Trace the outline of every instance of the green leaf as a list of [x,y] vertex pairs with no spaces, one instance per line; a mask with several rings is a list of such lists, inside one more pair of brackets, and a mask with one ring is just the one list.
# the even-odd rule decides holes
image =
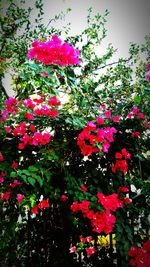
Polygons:
[[26,175],[22,175],[21,177],[23,180],[23,181],[27,183],[27,179]]
[[33,194],[30,198],[31,207],[35,207],[34,206],[36,203],[36,196],[34,195]]
[[43,183],[43,179],[38,175],[37,174],[36,179],[39,183],[42,188]]
[[138,95],[134,97],[134,102],[137,106],[138,103],[139,105],[141,101],[141,97]]
[[31,177],[28,177],[28,182],[32,185],[34,186],[35,184],[35,179]]
[[29,67],[34,70],[37,71],[39,71],[40,70],[39,66],[32,62],[28,62]]
[[38,171],[38,169],[34,166],[29,166],[28,169],[29,171],[34,172]]
[[10,177],[15,178],[17,175],[17,173],[15,172],[11,172],[10,175]]

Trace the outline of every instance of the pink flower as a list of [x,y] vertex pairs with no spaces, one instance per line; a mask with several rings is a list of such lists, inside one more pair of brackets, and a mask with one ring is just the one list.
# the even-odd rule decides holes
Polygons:
[[100,125],[104,124],[104,118],[102,117],[97,117],[96,120],[97,124]]
[[4,179],[1,175],[0,177],[0,183],[3,183],[4,181]]
[[77,50],[72,46],[67,43],[62,43],[61,39],[56,35],[53,35],[51,40],[46,42],[42,42],[38,41],[37,40],[32,43],[32,48],[30,49],[28,53],[27,58],[30,59],[36,58],[37,61],[42,62],[47,65],[54,64],[62,66],[65,66],[79,64],[79,58],[78,60],[79,55],[79,51]]
[[150,80],[150,73],[147,73],[145,76],[146,79],[149,80]]
[[135,106],[135,107],[132,108],[132,110],[133,114],[137,114],[139,112],[139,108]]
[[2,171],[0,175],[0,183],[3,183],[4,181],[4,177],[6,176],[5,172]]
[[104,104],[100,104],[98,107],[98,108],[105,109],[106,107],[106,105]]
[[89,257],[95,253],[96,251],[97,250],[93,247],[88,247],[87,249],[86,247],[86,252],[88,257]]
[[104,143],[102,146],[102,150],[104,153],[108,153],[108,148],[109,150],[110,144],[108,143]]
[[4,128],[7,133],[10,133],[12,129],[11,128],[10,126],[7,126],[5,127]]
[[111,118],[111,111],[109,110],[105,111],[104,113],[106,117],[107,118]]
[[146,66],[147,70],[150,70],[150,64],[149,62]]
[[127,118],[133,118],[134,116],[133,112],[130,112],[127,116]]
[[137,113],[138,118],[143,119],[145,118],[145,115],[144,114],[139,112],[138,115]]
[[21,203],[25,197],[25,196],[21,194],[17,194],[16,199],[19,203]]
[[68,198],[67,196],[63,194],[63,196],[62,194],[60,198],[62,202],[66,202]]
[[13,162],[11,166],[13,169],[17,169],[18,167],[18,163],[14,161]]
[[149,127],[150,125],[150,121],[146,122],[144,122],[144,126],[147,127]]
[[71,247],[70,247],[69,251],[70,249],[70,253],[76,253],[77,250],[75,246]]
[[55,97],[57,96],[52,96],[54,97],[50,97],[48,104],[48,105],[53,106],[59,106],[60,105],[60,101],[57,101],[59,100]]
[[0,153],[0,162],[5,160],[4,159],[4,158],[1,152]]
[[111,119],[116,123],[119,122],[121,117],[122,116],[117,115],[119,116],[115,116],[114,118]]
[[90,243],[93,239],[93,237],[92,236],[88,236],[87,238],[86,236],[86,241]]
[[87,122],[87,129],[90,131],[92,131],[96,129],[96,125],[92,122],[88,121],[90,122]]
[[43,70],[41,74],[43,75],[41,76],[45,76],[48,77],[48,73],[44,71]]
[[10,184],[10,187],[15,188],[17,186],[21,184],[20,181],[19,182],[16,178],[13,182],[13,183]]

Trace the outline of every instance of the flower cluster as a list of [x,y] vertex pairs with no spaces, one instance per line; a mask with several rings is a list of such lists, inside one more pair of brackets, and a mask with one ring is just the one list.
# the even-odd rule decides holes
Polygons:
[[90,201],[86,200],[84,200],[80,203],[76,201],[71,205],[71,209],[73,213],[82,212],[83,216],[84,217],[89,219],[91,223],[92,229],[95,232],[99,233],[103,232],[106,234],[112,232],[116,219],[116,218],[111,212],[111,211],[115,212],[117,209],[118,208],[122,208],[123,206],[123,201],[119,199],[119,198],[118,194],[115,194],[115,193],[108,196],[103,196],[105,195],[101,193],[99,191],[97,195],[98,201],[98,203],[100,203],[102,207],[102,208],[106,209],[104,211],[100,211],[96,212],[94,210],[90,209]]
[[[4,130],[8,133],[13,135],[11,136],[18,137],[19,139],[18,149],[22,150],[28,145],[36,146],[41,145],[45,145],[51,141],[51,134],[48,132],[43,131],[41,132],[36,129],[36,125],[37,119],[44,116],[49,117],[54,117],[58,116],[58,112],[56,108],[60,105],[60,101],[58,100],[56,96],[52,96],[47,100],[43,99],[41,96],[37,96],[37,98],[31,99],[26,99],[19,101],[18,101],[14,98],[10,98],[5,102],[6,106],[6,107],[2,112],[2,117],[1,121],[5,123]],[[16,118],[16,122],[18,117],[17,114],[23,116],[24,121],[23,119],[21,122],[17,122],[19,123],[14,122],[10,124],[10,120],[14,121],[14,117]],[[32,123],[36,120],[35,124]],[[46,101],[43,105],[44,100]]]
[[[6,191],[2,193],[1,191],[0,194],[0,198],[5,201],[8,201],[9,200],[12,193],[12,189],[13,189],[21,185],[20,181],[16,179],[14,179],[13,182],[9,182],[9,184],[7,181],[7,189]],[[4,181],[5,182],[6,173],[5,172],[1,172],[0,177],[0,182],[2,185]],[[24,195],[23,195],[19,193],[19,194],[16,195],[16,198],[18,202],[23,202],[21,201],[25,198]],[[12,166],[11,164],[12,169],[16,169],[18,167],[18,163],[14,161],[13,160]]]
[[39,210],[46,209],[44,208],[49,208],[50,207],[49,200],[47,199],[43,199],[37,204],[33,206],[35,207],[32,207],[31,212],[31,213],[35,215],[38,214]]
[[75,245],[77,246],[72,246],[72,243],[71,245],[69,251],[70,249],[70,253],[77,253],[79,251],[84,251],[85,249],[87,257],[89,257],[95,253],[96,251],[95,247],[93,245],[94,241],[92,236],[84,237],[81,235],[80,238],[80,242]]
[[150,266],[150,240],[147,240],[143,245],[143,247],[139,248],[138,248],[134,246],[131,247],[128,253],[129,256],[133,258],[129,261],[130,266],[141,267],[146,267]]
[[[113,127],[97,128],[96,124],[92,122],[87,122],[87,124],[85,128],[83,130],[78,136],[77,143],[80,148],[83,155],[87,155],[88,156],[92,154],[94,152],[100,152],[107,153],[110,146],[110,143],[114,141],[113,135],[118,131]],[[97,118],[97,122],[100,123],[98,119]]]
[[145,117],[143,113],[139,111],[139,108],[135,106],[134,106],[127,116],[127,118],[135,118],[133,117],[137,116],[137,118],[141,119],[145,119]]
[[121,151],[121,153],[117,152],[115,154],[116,161],[114,165],[112,167],[112,172],[116,173],[117,169],[118,170],[123,173],[127,173],[128,169],[128,166],[127,159],[130,159],[131,158],[131,154],[125,149],[127,148],[123,148]]
[[36,40],[32,43],[32,47],[28,52],[28,56],[27,54],[28,59],[32,59],[36,57],[37,61],[40,62],[41,62],[46,65],[54,64],[62,66],[65,66],[79,64],[79,51],[72,46],[68,43],[66,42],[62,43],[61,39],[56,35],[53,35],[51,40],[46,42],[43,42]]
[[146,66],[148,72],[146,73],[145,78],[148,80],[150,80],[150,64],[149,62]]

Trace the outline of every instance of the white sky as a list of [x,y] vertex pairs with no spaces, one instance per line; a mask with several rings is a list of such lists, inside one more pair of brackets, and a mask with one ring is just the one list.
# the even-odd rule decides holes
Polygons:
[[116,49],[118,47],[118,56],[126,56],[128,52],[129,42],[143,43],[145,35],[150,33],[150,0],[88,0],[44,0],[45,14],[45,21],[48,22],[48,19],[52,16],[63,10],[66,10],[69,6],[72,10],[67,17],[70,22],[72,26],[71,28],[73,34],[79,33],[86,26],[85,22],[86,22],[87,11],[89,7],[92,7],[94,12],[97,13],[103,14],[106,9],[108,9],[110,13],[108,16],[108,21],[106,25],[107,30],[108,30],[106,43],[112,43]]

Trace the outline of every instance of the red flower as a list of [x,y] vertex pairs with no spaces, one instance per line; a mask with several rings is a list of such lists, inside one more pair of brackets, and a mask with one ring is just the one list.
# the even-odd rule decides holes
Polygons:
[[72,212],[76,213],[77,212],[79,211],[79,204],[76,200],[76,202],[73,202],[73,203],[70,208],[71,208]]
[[129,261],[129,263],[131,266],[142,267],[149,267],[150,265],[150,254],[149,256],[150,248],[150,240],[147,240],[143,245],[143,247],[139,248],[132,246],[131,247],[129,251],[128,250],[128,254],[130,257],[134,257]]
[[10,190],[6,192],[1,195],[1,198],[4,200],[9,200],[10,196],[12,192]]
[[83,200],[79,205],[79,209],[81,210],[83,214],[88,212],[89,210],[90,201],[86,200]]
[[34,120],[34,117],[31,113],[27,112],[23,114],[25,115],[24,116],[29,120]]
[[85,243],[86,242],[86,238],[81,235],[80,238],[80,242]]
[[81,185],[81,190],[82,192],[86,192],[87,191],[87,187],[83,185]]
[[123,148],[121,151],[123,156],[124,156],[125,159],[130,159],[131,158],[131,154],[125,149],[127,148]]
[[140,136],[140,132],[136,131],[137,132],[132,132],[132,136],[135,137],[139,137]]
[[17,169],[18,167],[18,163],[14,161],[11,166],[13,169]]
[[31,209],[31,213],[36,215],[38,212],[38,205],[36,205],[32,208]]
[[53,109],[49,111],[48,114],[49,117],[57,117],[58,115],[58,111],[55,109]]
[[119,187],[119,189],[120,192],[127,193],[129,191],[128,187],[124,187],[123,186]]
[[118,152],[115,153],[115,158],[118,159],[122,159],[122,154]]
[[23,150],[25,148],[25,144],[23,143],[19,143],[18,148],[18,149]]
[[38,205],[39,208],[41,209],[45,208],[49,208],[50,206],[48,198],[47,200],[42,199],[44,200],[41,200],[39,204]]
[[35,125],[30,125],[29,129],[31,130],[29,131],[35,132]]
[[126,198],[125,197],[123,201],[125,204],[129,204],[133,201],[129,198],[127,197]]
[[63,196],[62,194],[60,198],[62,202],[66,202],[68,198],[67,196],[63,194]]

